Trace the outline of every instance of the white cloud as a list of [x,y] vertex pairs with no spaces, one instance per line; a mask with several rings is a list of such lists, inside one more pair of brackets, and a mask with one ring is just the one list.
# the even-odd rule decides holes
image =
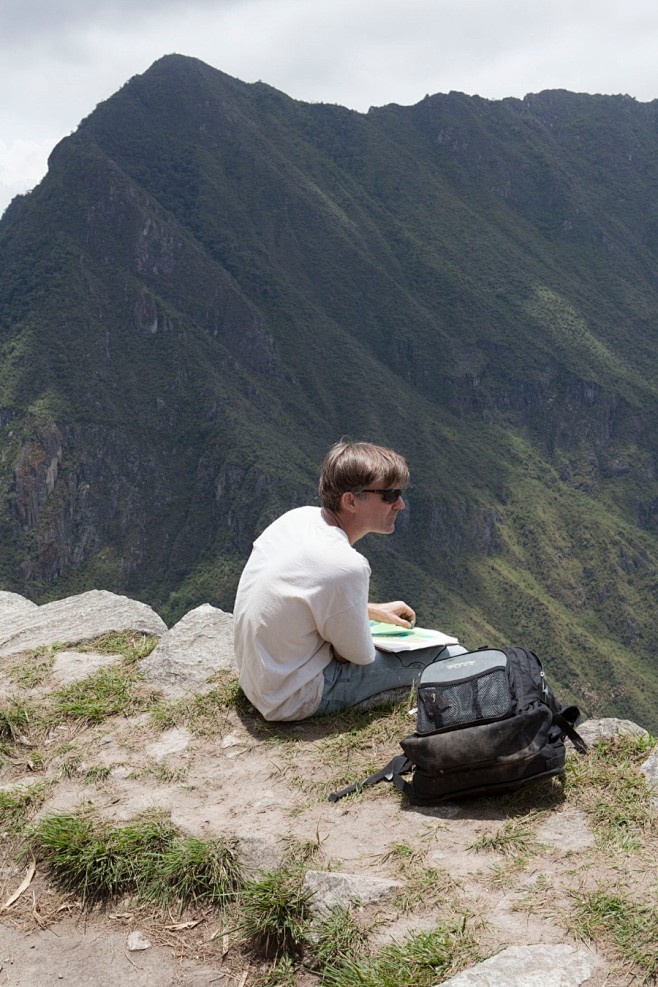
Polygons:
[[8,145],[0,139],[0,212],[4,210],[11,199],[16,195],[31,190],[42,178],[46,170],[48,156],[55,142],[54,137],[41,141],[15,139]]

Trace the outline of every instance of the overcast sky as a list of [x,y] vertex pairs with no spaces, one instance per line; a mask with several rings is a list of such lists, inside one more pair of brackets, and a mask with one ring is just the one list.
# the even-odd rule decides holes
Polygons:
[[48,152],[102,101],[164,54],[175,52],[196,57],[246,82],[261,80],[300,100],[338,103],[360,111],[388,103],[413,104],[428,94],[456,90],[495,99],[555,88],[592,93],[626,93],[644,102],[658,97],[658,4],[653,0],[325,0],[0,0],[0,213],[15,194],[33,188],[45,174]]

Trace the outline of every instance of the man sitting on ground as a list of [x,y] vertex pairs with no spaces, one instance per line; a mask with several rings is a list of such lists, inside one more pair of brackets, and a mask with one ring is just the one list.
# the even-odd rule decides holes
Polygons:
[[322,464],[319,489],[322,508],[308,506],[290,510],[271,524],[254,542],[253,550],[240,579],[234,608],[235,652],[243,692],[267,720],[299,720],[315,714],[328,714],[353,706],[377,694],[412,684],[442,649],[438,646],[401,654],[378,651],[374,645],[368,620],[382,621],[407,628],[414,626],[416,615],[406,602],[368,603],[370,565],[352,546],[368,533],[393,534],[398,514],[406,507],[402,496],[410,477],[405,459],[390,449],[363,442],[340,441],[329,450]]

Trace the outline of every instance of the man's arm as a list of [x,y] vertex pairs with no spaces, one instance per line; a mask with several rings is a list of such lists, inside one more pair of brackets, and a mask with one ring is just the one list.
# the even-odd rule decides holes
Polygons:
[[[411,628],[415,625],[416,615],[413,609],[401,600],[380,604],[371,603],[367,604],[368,619],[393,624],[407,628]],[[348,663],[349,660],[338,653],[332,644],[332,655],[340,663]]]
[[372,603],[368,603],[368,617],[370,620],[393,624],[407,628],[411,628],[414,626],[416,619],[415,611],[403,601],[394,601],[392,602],[378,604]]

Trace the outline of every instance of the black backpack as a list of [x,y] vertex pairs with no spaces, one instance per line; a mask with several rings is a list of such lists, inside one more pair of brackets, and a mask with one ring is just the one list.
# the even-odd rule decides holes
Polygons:
[[[580,753],[586,753],[587,745],[574,728],[580,714],[577,707],[561,705],[546,681],[541,661],[533,652],[519,647],[507,647],[499,649],[485,648],[436,661],[425,668],[418,683],[416,732],[400,742],[404,753],[396,757],[384,768],[361,783],[354,784],[329,796],[330,802],[383,780],[391,781],[407,795],[411,803],[420,805],[509,791],[541,778],[562,774],[565,767],[564,735],[568,736]],[[401,776],[410,772],[413,776],[406,782]]]

